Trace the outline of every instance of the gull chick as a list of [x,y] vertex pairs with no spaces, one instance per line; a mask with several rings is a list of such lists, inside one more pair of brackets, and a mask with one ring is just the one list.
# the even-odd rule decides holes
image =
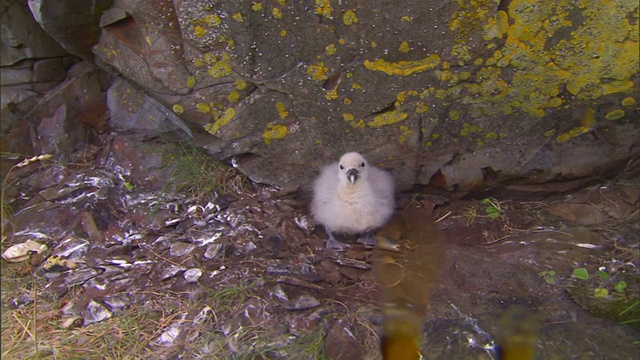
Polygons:
[[315,182],[311,211],[316,222],[323,225],[328,236],[327,244],[328,248],[342,249],[349,246],[336,241],[333,233],[361,234],[360,242],[370,246],[375,245],[375,231],[386,223],[393,214],[395,205],[394,196],[394,184],[392,178],[387,172],[372,166],[358,153],[352,152],[343,155],[338,163],[334,163],[325,167]]

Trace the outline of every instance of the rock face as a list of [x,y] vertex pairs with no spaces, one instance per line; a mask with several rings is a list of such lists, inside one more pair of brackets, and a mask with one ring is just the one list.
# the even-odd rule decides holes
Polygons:
[[[533,6],[527,1],[406,1],[400,10],[395,2],[381,0],[361,1],[315,1],[116,0],[101,14],[99,39],[93,48],[97,64],[120,74],[182,120],[199,145],[214,157],[230,161],[254,180],[286,188],[308,184],[322,166],[348,151],[360,151],[375,164],[393,171],[401,190],[422,184],[464,193],[495,186],[518,187],[547,182],[561,182],[607,175],[640,154],[638,15],[638,1],[624,0],[613,3],[563,1]],[[69,50],[80,40],[62,37],[68,9],[44,19],[46,1],[28,1],[41,24]],[[87,11],[86,32],[92,35],[98,12],[109,3],[103,0]],[[68,0],[61,9],[74,8],[76,2]]]

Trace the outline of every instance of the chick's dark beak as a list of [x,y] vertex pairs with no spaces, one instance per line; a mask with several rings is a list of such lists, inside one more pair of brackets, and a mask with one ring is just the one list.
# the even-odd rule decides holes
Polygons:
[[359,173],[357,169],[352,168],[347,171],[347,177],[349,181],[353,184],[355,183],[359,176]]

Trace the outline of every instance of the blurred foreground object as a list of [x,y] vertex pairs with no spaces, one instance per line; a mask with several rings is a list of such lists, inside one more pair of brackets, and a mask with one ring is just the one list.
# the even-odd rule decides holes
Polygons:
[[499,349],[500,360],[533,360],[535,357],[536,344],[538,340],[538,336],[540,325],[537,316],[528,309],[522,306],[514,306],[507,311],[502,318],[500,324]]
[[395,216],[390,223],[376,234],[378,246],[374,252],[374,268],[380,287],[383,310],[383,325],[381,341],[381,350],[383,359],[403,360],[421,358],[419,350],[422,337],[422,327],[426,314],[430,293],[438,279],[439,272],[443,264],[443,253],[440,235],[432,220],[433,204],[424,202],[413,202]]

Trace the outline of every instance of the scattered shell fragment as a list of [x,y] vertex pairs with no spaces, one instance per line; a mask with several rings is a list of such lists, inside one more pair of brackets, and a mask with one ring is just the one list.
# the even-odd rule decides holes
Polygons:
[[26,242],[14,245],[10,247],[3,253],[2,257],[6,260],[10,262],[20,262],[24,261],[28,259],[30,253],[34,252],[38,254],[42,254],[49,248],[45,245],[31,240],[27,240]]
[[202,275],[202,270],[201,270],[197,268],[193,268],[184,272],[184,279],[189,283],[193,283],[197,281]]

